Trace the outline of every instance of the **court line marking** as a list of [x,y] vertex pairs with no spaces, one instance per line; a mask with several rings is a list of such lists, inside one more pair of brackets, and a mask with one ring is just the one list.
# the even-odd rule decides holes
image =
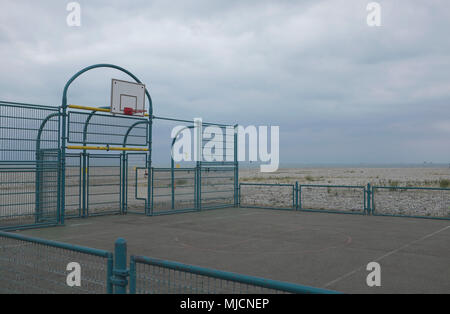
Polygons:
[[[412,241],[398,248],[388,252],[385,254],[380,256],[374,260],[372,261],[377,262],[378,262],[385,258],[394,254],[412,245],[413,244],[417,243],[431,237],[449,228],[450,228],[450,225],[447,226],[420,238]],[[362,269],[365,269],[365,266],[361,266],[356,269],[337,278],[336,279],[325,284],[324,287],[328,287],[352,275],[356,273]]]
[[81,223],[77,224],[71,224],[67,226],[69,227],[75,227],[87,225],[91,225],[93,223]]

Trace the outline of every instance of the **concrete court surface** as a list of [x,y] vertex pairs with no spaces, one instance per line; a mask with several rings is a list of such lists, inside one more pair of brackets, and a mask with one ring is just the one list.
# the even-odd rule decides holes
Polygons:
[[[141,255],[250,275],[341,291],[347,293],[450,293],[450,221],[393,217],[384,217],[268,210],[263,209],[230,208],[198,212],[149,217],[131,214],[66,220],[66,226],[22,231],[23,234],[75,244],[113,251],[114,242],[119,236],[128,240],[128,254]],[[381,266],[381,287],[367,287],[366,278],[369,273],[366,269],[367,263],[377,261]]]

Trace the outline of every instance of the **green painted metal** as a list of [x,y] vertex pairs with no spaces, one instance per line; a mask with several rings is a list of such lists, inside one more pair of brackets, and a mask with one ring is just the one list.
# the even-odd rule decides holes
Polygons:
[[[340,292],[295,284],[239,274],[206,268],[169,261],[139,256],[132,256],[130,260],[131,266],[130,266],[132,277],[130,281],[133,285],[130,289],[130,293],[180,293],[185,294],[200,293],[204,294],[211,293],[227,293],[232,294],[247,293],[263,293],[261,292],[275,293],[280,292],[302,294],[337,294]],[[156,269],[163,269],[163,277],[150,282],[154,267]]]
[[[223,293],[235,294],[242,293],[271,293],[336,294],[340,292],[250,276],[146,257],[136,256],[131,256],[128,265],[127,256],[127,240],[120,238],[116,240],[114,246],[114,254],[108,251],[5,232],[0,231],[0,289],[1,293],[87,293],[116,294],[155,293]],[[67,283],[67,264],[75,261],[80,264],[82,273],[81,286],[70,287]],[[37,252],[45,258],[35,259]]]
[[[445,220],[450,220],[450,188],[414,187],[382,186],[369,186],[371,195],[370,204],[371,214],[375,216],[383,216],[398,217],[415,218]],[[418,212],[424,214],[413,214],[410,212]],[[387,195],[384,199],[382,194]]]
[[[265,183],[253,183],[247,182],[245,183],[239,183],[238,193],[239,201],[239,206],[247,208],[261,208],[265,209],[286,210],[295,210],[297,207],[295,198],[296,184]],[[269,193],[273,193],[273,194],[277,200],[277,204],[273,203],[271,204],[265,203],[260,199],[254,200],[254,203],[249,203],[245,199],[248,194],[252,195],[256,194],[260,190],[265,196]],[[246,190],[251,190],[248,193]],[[252,187],[253,191],[251,191]],[[254,190],[256,189],[256,193]]]
[[[111,252],[75,245],[0,231],[0,292],[6,293],[112,293],[112,284],[113,256]],[[67,276],[67,265],[71,262],[78,262],[82,269],[82,287],[69,287],[66,282]],[[83,284],[89,281],[89,285]],[[44,258],[35,258],[41,256]]]
[[62,186],[59,179],[58,154],[60,131],[60,120],[59,108],[47,106],[32,105],[21,103],[0,101],[0,229],[18,229],[47,226],[62,223],[64,218],[61,214],[61,209],[58,203],[59,192]]
[[127,244],[126,239],[120,238],[115,241],[115,248],[114,255],[115,257],[114,262],[113,277],[111,280],[114,287],[114,294],[126,294],[127,290],[129,271],[127,268]]
[[[368,214],[367,208],[366,193],[366,187],[362,186],[354,185],[331,185],[309,184],[301,184],[298,188],[298,197],[299,201],[298,210],[308,212],[338,213],[347,214],[351,214],[364,215]],[[356,191],[354,199],[356,195],[356,206],[354,204],[334,206],[331,208],[327,208],[325,199],[328,193],[329,195],[331,189],[340,190],[345,191],[341,193],[352,193],[349,191]],[[323,196],[320,197],[321,202],[319,204],[311,206],[305,205],[305,200],[306,198],[302,189],[308,188],[311,190],[319,190],[327,189],[327,193]],[[336,197],[336,201],[348,199],[348,195],[347,197]]]
[[[119,66],[111,64],[96,64],[84,68],[72,76],[64,86],[61,106],[62,120],[61,152],[61,172],[62,186],[65,186],[65,176],[66,160],[65,156],[66,152],[66,144],[69,139],[67,128],[70,122],[67,111],[68,109],[67,94],[70,86],[79,76],[88,71],[99,68],[110,68],[118,70],[128,75],[138,83],[142,82],[133,74],[129,71]],[[151,166],[152,122],[153,118],[153,109],[152,100],[146,87],[145,93],[149,104],[148,131],[148,139],[147,143],[148,147],[148,153],[147,168],[150,170]],[[65,189],[62,189],[61,198],[63,211],[64,211],[65,193]],[[90,120],[94,116],[102,116],[110,118],[111,116],[104,115],[97,113],[91,114]],[[131,119],[128,117],[113,116],[122,119]],[[89,204],[87,204],[86,212],[89,214]],[[121,171],[121,180],[126,178]],[[148,186],[148,191],[150,191],[150,179],[149,177]],[[128,183],[126,182],[122,182],[122,188]],[[82,139],[86,140],[85,132]],[[122,201],[120,207],[122,207],[124,203]],[[86,190],[89,191],[89,184]],[[121,190],[121,194],[126,197]],[[123,168],[123,164],[121,164],[121,169]],[[83,127],[86,130],[87,126]],[[121,212],[124,209],[120,208]],[[89,194],[87,198],[89,199]]]

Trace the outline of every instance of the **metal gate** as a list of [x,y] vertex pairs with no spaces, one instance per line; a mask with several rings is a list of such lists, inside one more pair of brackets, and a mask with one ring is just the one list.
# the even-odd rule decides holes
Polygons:
[[36,206],[35,223],[56,223],[59,221],[60,213],[60,204],[59,200],[60,190],[60,170],[59,172],[60,151],[52,149],[45,150],[44,149],[37,152],[36,175]]
[[0,101],[0,229],[18,229],[46,225],[53,225],[60,222],[60,198],[61,186],[59,145],[60,141],[60,115],[59,108],[55,107]]
[[237,206],[238,198],[237,173],[237,169],[234,165],[224,166],[202,164],[198,166],[190,168],[152,168],[151,175],[151,214],[155,215],[221,208]]
[[122,155],[112,154],[88,154],[87,178],[86,209],[86,216],[93,216],[109,214],[118,214],[122,212],[122,187],[123,183],[122,172]]

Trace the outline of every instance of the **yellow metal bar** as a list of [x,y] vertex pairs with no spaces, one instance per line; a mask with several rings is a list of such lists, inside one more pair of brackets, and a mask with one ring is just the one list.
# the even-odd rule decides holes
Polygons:
[[123,147],[119,147],[99,146],[90,146],[74,145],[70,145],[66,147],[69,149],[90,150],[97,150],[116,151],[148,151],[148,148],[143,148]]
[[[71,105],[68,105],[69,108],[76,109],[92,111],[110,112],[111,112],[111,109],[107,108],[102,108],[86,106],[82,106],[70,104]],[[144,116],[147,117],[150,115],[146,113],[145,112]]]
[[74,105],[70,104],[72,105],[68,105],[69,108],[85,110],[92,111],[96,111],[108,112],[112,111],[108,108],[101,108],[85,106]]

